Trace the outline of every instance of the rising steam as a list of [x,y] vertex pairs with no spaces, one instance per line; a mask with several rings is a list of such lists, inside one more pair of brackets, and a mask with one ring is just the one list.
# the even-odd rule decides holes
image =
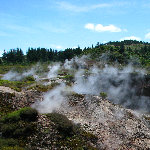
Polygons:
[[[49,65],[49,71],[46,76],[49,80],[57,77],[59,72],[64,69],[70,74],[74,76],[74,81],[71,86],[69,90],[76,93],[81,94],[100,95],[101,92],[105,92],[107,94],[107,98],[116,104],[120,104],[125,107],[130,108],[141,111],[146,111],[150,112],[150,97],[142,96],[136,91],[140,91],[140,86],[144,77],[145,72],[144,70],[136,69],[130,65],[122,68],[109,65],[102,65],[103,62],[91,63],[88,56],[83,56],[80,58],[76,57],[70,60],[66,60],[64,64],[56,63],[58,64]],[[64,94],[64,89],[66,89],[65,82],[52,90],[44,94],[44,100],[35,104],[36,108],[42,113],[51,112],[60,106],[63,101],[65,101]],[[35,77],[37,76],[35,67],[30,70],[21,74],[11,71],[4,75],[2,79],[9,80],[19,80],[27,76],[32,75]]]
[[64,97],[65,95],[63,91],[64,91],[65,85],[66,84],[61,84],[61,85],[55,88],[49,92],[45,93],[44,96],[44,100],[40,102],[36,102],[36,103],[32,105],[32,107],[37,109],[40,113],[50,113],[56,109],[59,108],[62,103],[63,102],[65,101],[65,97]]
[[[77,92],[75,93],[82,94],[99,95],[101,91],[107,93],[108,99],[112,101],[113,103],[122,105],[125,107],[130,108],[141,111],[149,111],[150,101],[149,102],[149,97],[143,96],[138,96],[137,91],[142,81],[141,81],[144,76],[145,71],[143,70],[136,69],[130,65],[120,69],[112,66],[106,65],[102,68],[98,67],[98,65],[93,65],[89,66],[88,61],[88,57],[84,56],[80,58],[75,58],[69,61],[67,59],[64,64],[65,65],[60,66],[60,65],[53,66],[51,71],[49,73],[48,77],[50,78],[55,76],[56,78],[58,71],[58,69],[64,68],[68,70],[68,72],[72,72],[75,78],[72,87],[70,87],[70,91]],[[56,103],[57,99],[57,94],[55,98],[55,101],[53,101],[53,97],[49,96],[47,97],[46,95],[51,95],[51,92],[54,93],[59,93],[58,96],[61,101],[58,101],[58,106],[60,106],[60,102],[63,102],[64,98],[64,95],[60,95],[64,89],[66,85],[64,83],[63,87],[54,89],[44,96],[44,101],[40,104],[44,109],[46,110],[39,110],[42,111],[49,111],[47,112],[54,110],[53,107],[56,108],[54,102]],[[48,101],[49,99],[49,103],[47,103]],[[76,70],[75,72],[73,71]]]

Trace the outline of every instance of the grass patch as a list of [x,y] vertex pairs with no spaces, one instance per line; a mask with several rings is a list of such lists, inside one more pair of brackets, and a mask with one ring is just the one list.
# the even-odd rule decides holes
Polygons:
[[84,98],[84,95],[73,92],[72,93],[71,95],[75,97],[82,98],[80,99]]
[[1,80],[0,78],[0,86],[4,86],[9,87],[15,90],[16,91],[20,92],[22,88],[30,85],[36,82],[32,81],[15,81]]
[[15,71],[19,73],[21,73],[26,70],[30,69],[32,66],[32,64],[27,64],[29,65],[23,64],[25,65],[21,64],[23,65],[19,64],[15,64],[17,65],[11,64],[13,65],[9,64],[10,65],[7,64],[5,65],[0,65],[0,74],[4,74],[11,70]]
[[68,75],[66,75],[62,77],[59,77],[69,82],[73,82],[74,78],[74,76],[72,75],[66,74]]
[[40,92],[46,92],[53,89],[55,87],[59,85],[59,83],[55,82],[54,82],[49,85],[47,85],[37,84],[28,88],[28,90],[31,89],[36,90]]

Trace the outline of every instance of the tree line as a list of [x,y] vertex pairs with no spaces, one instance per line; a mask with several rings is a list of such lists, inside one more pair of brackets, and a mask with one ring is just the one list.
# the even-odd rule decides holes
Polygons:
[[99,42],[94,46],[89,47],[82,49],[78,46],[77,48],[68,48],[63,51],[54,50],[50,48],[51,49],[41,48],[28,48],[26,55],[24,55],[22,50],[18,48],[16,49],[12,49],[7,52],[5,50],[2,56],[1,63],[9,64],[10,63],[14,64],[17,63],[32,63],[36,62],[59,61],[64,61],[67,59],[71,59],[76,56],[86,55],[90,55],[91,59],[102,60],[106,60],[106,61],[111,63],[113,62],[117,62],[122,64],[126,64],[127,63],[131,60],[137,60],[138,63],[142,65],[146,65],[150,66],[150,44],[140,41],[131,40],[127,40],[123,41],[109,42],[104,44],[100,44]]
[[77,56],[81,54],[82,53],[82,49],[79,47],[74,49],[72,48],[68,48],[63,51],[59,51],[51,49],[41,48],[28,48],[26,55],[24,55],[22,50],[18,48],[16,49],[11,49],[11,50],[7,52],[4,49],[4,52],[2,56],[2,62],[0,63],[7,63],[5,64],[12,63],[12,64],[19,63],[30,63],[39,62],[56,61],[65,61],[67,59],[71,59],[75,56]]

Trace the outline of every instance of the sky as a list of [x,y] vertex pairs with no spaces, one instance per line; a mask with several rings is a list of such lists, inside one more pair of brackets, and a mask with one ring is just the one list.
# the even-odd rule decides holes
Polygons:
[[62,50],[66,48],[74,48],[79,46],[82,48],[90,46],[93,44],[96,45],[97,42],[104,43],[111,41],[118,41],[126,39],[140,40],[143,41],[150,42],[150,0],[83,0],[18,0],[0,0],[0,57],[4,51],[4,49],[8,51],[11,49],[20,48],[24,51],[24,55],[29,47],[35,48],[40,47]]

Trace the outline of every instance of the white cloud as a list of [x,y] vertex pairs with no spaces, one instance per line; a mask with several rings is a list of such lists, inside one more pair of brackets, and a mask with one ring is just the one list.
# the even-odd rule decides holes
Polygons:
[[100,24],[95,25],[91,23],[89,23],[85,25],[85,28],[91,30],[99,32],[107,32],[105,31],[112,32],[120,32],[123,30],[121,29],[120,28],[115,26],[111,24],[107,26],[102,26],[104,25]]
[[104,8],[112,6],[113,5],[105,3],[93,5],[87,6],[80,6],[74,5],[70,3],[64,1],[62,2],[57,2],[57,4],[60,8],[65,9],[70,11],[79,12],[85,12],[99,8]]
[[146,34],[145,37],[146,39],[150,39],[150,32]]
[[129,37],[125,37],[120,39],[120,41],[129,40],[135,40],[140,41],[142,39],[139,37],[131,36]]
[[89,23],[85,25],[85,28],[90,30],[94,30],[95,26],[93,25],[95,24]]
[[112,32],[121,32],[121,29],[113,25],[104,26],[100,24],[98,24],[95,26],[95,30],[99,32],[103,32],[107,31]]

